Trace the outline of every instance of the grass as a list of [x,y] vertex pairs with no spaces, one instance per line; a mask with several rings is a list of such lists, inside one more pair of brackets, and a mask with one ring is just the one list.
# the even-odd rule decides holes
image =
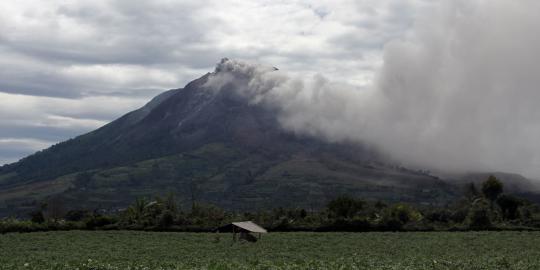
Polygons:
[[270,233],[257,243],[237,243],[231,246],[231,237],[228,233],[219,235],[220,241],[216,242],[216,234],[132,232],[124,231],[70,231],[66,232],[55,232],[0,235],[0,269],[268,269],[456,269],[540,269],[540,232],[480,232],[452,233],[448,232],[426,233]]

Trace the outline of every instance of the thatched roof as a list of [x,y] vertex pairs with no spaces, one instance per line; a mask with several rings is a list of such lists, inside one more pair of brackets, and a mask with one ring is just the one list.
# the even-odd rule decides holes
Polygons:
[[233,226],[244,230],[247,231],[255,233],[267,233],[267,230],[258,225],[251,221],[244,221],[242,222],[234,222],[230,224],[228,224],[217,229],[219,231],[232,231]]

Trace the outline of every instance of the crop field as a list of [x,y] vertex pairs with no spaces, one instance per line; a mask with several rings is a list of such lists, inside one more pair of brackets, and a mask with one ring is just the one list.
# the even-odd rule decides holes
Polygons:
[[67,232],[54,232],[0,235],[0,269],[183,269],[389,269],[540,269],[540,232],[444,232],[422,233],[271,233],[263,236],[262,240],[256,243],[232,243],[230,234],[137,232],[122,231],[71,231]]

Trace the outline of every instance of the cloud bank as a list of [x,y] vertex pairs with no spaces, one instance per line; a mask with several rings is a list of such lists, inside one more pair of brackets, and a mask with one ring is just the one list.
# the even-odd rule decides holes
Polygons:
[[279,120],[286,129],[301,133],[321,136],[331,141],[354,141],[371,143],[407,165],[434,169],[442,172],[501,171],[521,173],[540,178],[540,108],[537,103],[540,98],[540,51],[540,36],[536,29],[540,22],[536,12],[540,7],[540,3],[532,0],[516,1],[482,1],[458,0],[442,2],[420,13],[412,29],[401,38],[389,42],[384,49],[384,63],[371,87],[361,88],[347,83],[332,81],[318,75],[305,79],[258,65],[234,60],[221,63],[217,68],[228,72],[217,73],[208,84],[218,88],[225,83],[238,82],[238,91],[248,97],[252,103],[270,105],[280,111]]

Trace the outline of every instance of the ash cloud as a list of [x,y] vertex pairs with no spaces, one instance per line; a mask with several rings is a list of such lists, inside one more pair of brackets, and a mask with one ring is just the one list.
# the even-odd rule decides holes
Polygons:
[[217,68],[226,72],[215,72],[208,84],[216,88],[228,83],[236,83],[238,91],[248,97],[251,103],[271,106],[279,111],[279,119],[283,127],[294,132],[319,136],[331,141],[350,141],[370,143],[407,165],[428,168],[441,172],[498,171],[521,173],[530,177],[540,177],[540,106],[540,75],[540,35],[536,28],[540,23],[536,10],[540,10],[540,2],[530,0],[518,1],[441,1],[419,15],[413,28],[402,37],[388,43],[384,50],[384,62],[378,71],[376,83],[365,89],[331,81],[319,75],[307,79],[293,76],[256,64],[232,60],[221,62]]

